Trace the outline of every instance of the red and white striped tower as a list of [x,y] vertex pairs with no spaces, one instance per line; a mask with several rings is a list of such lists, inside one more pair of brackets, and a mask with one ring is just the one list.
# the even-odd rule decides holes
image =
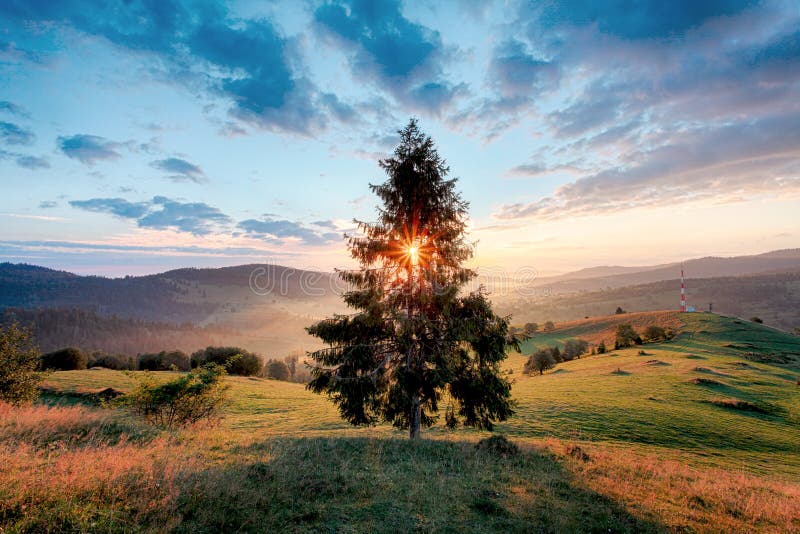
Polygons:
[[686,306],[685,289],[684,272],[682,267],[681,269],[681,291],[680,302],[681,310],[682,312],[686,312]]

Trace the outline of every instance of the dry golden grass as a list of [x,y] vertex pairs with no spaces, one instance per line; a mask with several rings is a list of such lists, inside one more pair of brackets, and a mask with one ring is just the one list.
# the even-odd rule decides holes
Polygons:
[[[736,532],[794,532],[800,530],[800,484],[728,470],[690,467],[683,463],[637,452],[630,448],[550,439],[524,441],[520,459],[491,459],[480,455],[471,443],[437,438],[416,446],[403,440],[364,438],[291,438],[232,435],[223,429],[195,428],[172,434],[148,432],[116,411],[78,407],[0,407],[0,528],[23,531],[160,531],[227,530],[258,531],[271,528],[296,531],[344,527],[354,532],[391,531],[397,514],[407,519],[407,509],[422,506],[424,511],[408,527],[465,529],[470,531],[581,530]],[[399,502],[386,497],[394,492],[405,496]],[[458,497],[441,499],[440,491]]]
[[630,324],[638,332],[644,332],[648,326],[658,326],[672,329],[675,333],[680,333],[683,325],[678,311],[650,311],[646,312],[634,312],[595,318],[582,319],[557,323],[555,329],[551,334],[557,336],[562,332],[569,337],[581,338],[595,346],[604,340],[607,346],[613,346],[616,334],[617,326],[621,324]]
[[634,513],[658,518],[659,522],[675,531],[722,532],[800,532],[800,482],[754,476],[741,472],[711,468],[693,468],[679,461],[662,459],[653,455],[637,453],[623,449],[580,444],[588,459],[583,460],[570,453],[575,446],[559,440],[544,440],[544,445],[566,459],[570,469],[590,488],[615,500]]

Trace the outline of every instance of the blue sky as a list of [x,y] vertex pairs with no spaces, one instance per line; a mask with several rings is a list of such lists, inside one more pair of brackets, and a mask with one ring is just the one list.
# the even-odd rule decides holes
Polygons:
[[398,130],[413,115],[438,144],[471,207],[471,233],[478,242],[475,264],[489,269],[530,267],[545,274],[601,264],[652,264],[696,256],[745,254],[799,246],[800,226],[800,5],[796,2],[709,1],[437,2],[241,2],[5,0],[0,8],[0,261],[25,261],[79,272],[117,276],[154,272],[180,266],[216,266],[265,261],[323,270],[350,264],[341,238],[354,217],[370,219],[376,205],[367,185],[384,180],[376,161],[392,151]]

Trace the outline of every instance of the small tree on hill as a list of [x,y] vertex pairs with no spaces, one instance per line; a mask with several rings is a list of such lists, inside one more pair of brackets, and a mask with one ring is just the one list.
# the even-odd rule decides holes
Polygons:
[[539,349],[530,356],[524,367],[524,372],[527,373],[538,372],[541,376],[547,370],[553,368],[556,363],[552,353],[552,349],[545,348],[543,349]]
[[285,362],[289,369],[291,379],[294,380],[297,372],[297,365],[303,352],[298,351],[294,351],[288,355],[284,358],[284,362]]
[[524,334],[529,336],[537,332],[539,327],[537,323],[533,322],[529,322],[524,324]]
[[629,347],[635,344],[641,344],[641,339],[633,327],[629,324],[620,324],[617,328],[616,334],[615,349]]
[[597,347],[597,354],[602,354],[606,353],[607,349],[604,340],[601,340],[601,341]]
[[667,334],[664,328],[654,325],[649,325],[645,330],[643,335],[643,339],[649,342],[655,342],[662,341],[667,339]]
[[34,400],[38,395],[38,386],[43,377],[43,373],[39,372],[40,362],[39,352],[34,344],[29,330],[14,323],[7,327],[0,329],[0,401],[16,404],[20,404]]
[[570,339],[565,342],[563,354],[563,360],[568,361],[578,358],[587,351],[589,345],[587,341],[580,339]]
[[266,366],[267,376],[273,379],[283,381],[289,381],[292,375],[289,366],[285,362],[277,360],[270,360]]
[[555,325],[553,321],[548,320],[544,323],[543,330],[546,332],[550,332],[554,330],[555,330]]
[[625,314],[627,313],[623,308],[618,306],[615,312],[615,314],[619,315],[621,314]]
[[354,425],[373,424],[382,419],[408,431],[411,438],[419,438],[421,427],[434,424],[444,401],[447,426],[463,425],[489,429],[512,414],[510,383],[502,374],[498,365],[506,356],[506,344],[517,340],[509,336],[508,319],[496,315],[482,290],[464,294],[463,288],[476,274],[462,264],[472,256],[473,248],[465,239],[467,204],[455,189],[456,180],[446,178],[449,170],[430,138],[422,133],[413,119],[400,133],[401,141],[393,156],[379,163],[389,177],[384,184],[370,186],[382,202],[377,223],[357,222],[361,235],[349,237],[348,244],[352,256],[361,264],[360,270],[342,272],[342,276],[353,288],[344,295],[345,303],[356,312],[352,315],[338,315],[309,327],[308,331],[328,344],[329,348],[313,352],[312,381],[307,385],[312,391],[326,394],[338,406],[341,416]]

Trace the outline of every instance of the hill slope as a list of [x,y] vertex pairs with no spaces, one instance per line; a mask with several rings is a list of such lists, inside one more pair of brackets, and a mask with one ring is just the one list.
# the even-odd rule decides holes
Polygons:
[[[699,310],[706,310],[711,302],[715,312],[747,318],[758,316],[768,324],[789,331],[800,326],[800,269],[778,273],[747,276],[691,279],[687,280],[687,302]],[[641,311],[678,308],[680,283],[679,278],[645,284],[597,291],[558,295],[548,294],[531,298],[498,299],[498,309],[503,313],[512,315],[515,323],[574,320],[588,316],[592,317],[609,315],[619,306],[629,311]]]
[[649,326],[653,325],[671,329],[677,333],[682,332],[683,323],[680,318],[680,312],[674,311],[653,311],[651,312],[637,312],[560,322],[555,330],[551,332],[537,332],[533,337],[522,344],[522,353],[532,352],[532,348],[554,345],[563,345],[566,340],[574,338],[584,339],[589,342],[591,346],[596,346],[603,340],[607,346],[613,347],[617,327],[621,324],[629,324],[638,332],[642,332]]
[[[753,323],[706,313],[676,314],[683,325],[680,334],[674,341],[622,350],[558,364],[555,370],[540,376],[524,376],[516,381],[514,391],[523,410],[507,424],[509,433],[566,436],[572,433],[594,440],[647,444],[732,462],[740,461],[757,470],[773,470],[777,456],[785,455],[781,461],[784,469],[800,474],[800,386],[800,338]],[[591,338],[618,319],[614,317],[569,323],[551,333],[535,336],[525,347],[524,353],[574,337]],[[518,355],[511,358],[515,376],[521,372],[525,356]],[[641,314],[637,322],[647,319],[654,314]]]

